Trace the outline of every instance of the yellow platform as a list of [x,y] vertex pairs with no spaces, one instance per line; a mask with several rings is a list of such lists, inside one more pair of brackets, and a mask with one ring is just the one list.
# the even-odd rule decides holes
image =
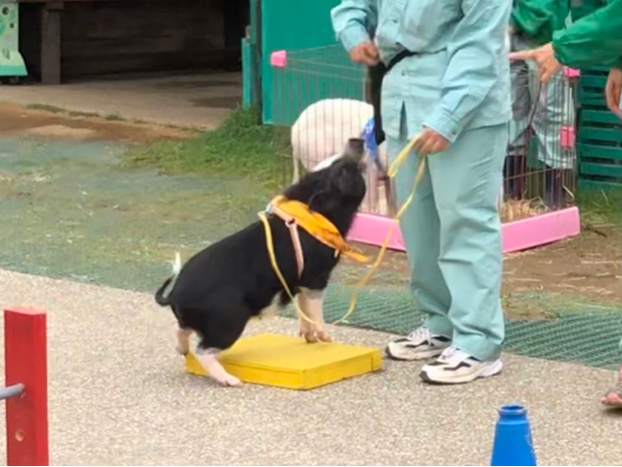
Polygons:
[[[382,369],[382,354],[378,349],[333,343],[306,343],[304,339],[284,335],[262,334],[240,339],[233,347],[220,355],[219,359],[227,371],[244,382],[303,390],[310,389]],[[192,353],[186,355],[186,370],[202,377],[207,375]]]

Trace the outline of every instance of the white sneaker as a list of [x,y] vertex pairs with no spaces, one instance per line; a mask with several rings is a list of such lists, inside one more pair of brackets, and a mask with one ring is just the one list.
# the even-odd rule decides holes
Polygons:
[[421,360],[434,358],[440,355],[445,348],[449,347],[451,341],[449,338],[434,333],[424,326],[421,326],[407,336],[395,339],[389,343],[385,350],[388,357],[397,360]]
[[452,346],[444,350],[438,359],[430,363],[423,366],[420,376],[424,381],[429,383],[452,384],[468,383],[476,379],[493,376],[500,373],[503,366],[501,360],[483,362]]

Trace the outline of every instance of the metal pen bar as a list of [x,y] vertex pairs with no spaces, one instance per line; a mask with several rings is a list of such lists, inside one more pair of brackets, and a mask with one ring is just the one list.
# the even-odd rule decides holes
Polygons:
[[21,395],[24,392],[25,386],[21,383],[3,388],[0,388],[0,400],[3,400]]

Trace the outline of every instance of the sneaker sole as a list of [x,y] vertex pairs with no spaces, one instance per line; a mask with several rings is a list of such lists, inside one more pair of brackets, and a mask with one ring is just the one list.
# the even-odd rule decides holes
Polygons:
[[485,378],[499,375],[502,373],[503,365],[500,359],[490,365],[485,367],[479,372],[473,374],[449,378],[445,380],[441,379],[433,379],[429,377],[426,371],[420,371],[420,378],[426,383],[439,385],[460,384],[464,384],[469,383],[481,378]]
[[385,349],[385,355],[390,359],[396,361],[419,361],[432,359],[440,356],[444,348],[438,350],[423,352],[423,351],[414,356],[406,358],[407,357],[399,357],[391,353],[389,345]]

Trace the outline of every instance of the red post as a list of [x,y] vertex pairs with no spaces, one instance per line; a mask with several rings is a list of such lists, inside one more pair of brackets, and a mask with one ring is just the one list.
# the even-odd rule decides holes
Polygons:
[[47,371],[47,348],[46,315],[44,311],[17,307],[4,309],[5,347],[5,386],[24,383],[25,389],[21,396],[6,399],[7,466],[49,466],[48,421]]

